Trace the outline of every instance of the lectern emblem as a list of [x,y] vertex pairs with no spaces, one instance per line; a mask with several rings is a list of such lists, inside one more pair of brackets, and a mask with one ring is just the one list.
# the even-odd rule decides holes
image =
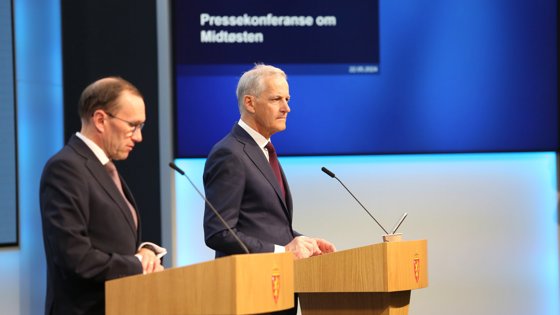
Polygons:
[[413,260],[413,266],[415,279],[417,283],[419,282],[420,274],[420,259],[418,255],[419,254],[416,254]]
[[272,280],[272,293],[275,303],[277,304],[279,296],[280,290],[279,292],[280,286],[280,272],[278,268],[274,268],[272,271],[271,282]]

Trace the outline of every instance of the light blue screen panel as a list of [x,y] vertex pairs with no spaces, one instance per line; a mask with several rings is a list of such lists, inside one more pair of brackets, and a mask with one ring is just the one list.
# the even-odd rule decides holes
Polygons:
[[16,150],[14,80],[13,47],[12,24],[12,12],[10,0],[0,0],[0,110],[0,214],[0,245],[15,245],[18,241],[17,214],[17,195]]

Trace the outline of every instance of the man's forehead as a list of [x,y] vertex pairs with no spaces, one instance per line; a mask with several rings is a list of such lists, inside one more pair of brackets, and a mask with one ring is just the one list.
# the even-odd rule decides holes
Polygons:
[[265,85],[266,89],[289,89],[289,87],[288,83],[286,79],[280,76],[271,76],[266,79],[265,80]]
[[143,114],[145,110],[145,105],[143,99],[139,96],[135,94],[128,92],[123,92],[116,101],[117,105],[116,109],[118,112],[134,114],[140,112]]

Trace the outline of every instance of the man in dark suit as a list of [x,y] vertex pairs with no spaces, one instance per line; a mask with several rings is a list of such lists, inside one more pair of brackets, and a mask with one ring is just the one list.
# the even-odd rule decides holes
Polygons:
[[[251,253],[290,251],[298,259],[335,251],[334,245],[322,239],[304,236],[292,229],[293,208],[291,193],[284,173],[277,159],[276,153],[269,138],[275,133],[285,129],[287,116],[290,111],[289,101],[290,97],[286,74],[280,69],[266,65],[257,65],[240,78],[236,91],[241,118],[229,134],[213,147],[206,162],[203,177],[206,196],[236,233]],[[205,210],[204,221],[205,243],[216,252],[216,257],[243,253],[243,249],[207,205]],[[280,314],[297,314],[297,298],[296,307],[276,313]]]
[[[317,238],[303,236],[292,229],[292,199],[288,183],[269,140],[272,135],[286,128],[286,119],[290,109],[288,103],[290,96],[286,75],[282,70],[268,65],[257,65],[240,78],[237,89],[237,98],[241,117],[230,133],[213,147],[206,162],[203,177],[206,196],[246,245],[251,253],[291,251],[297,259],[334,251],[334,247],[330,242]],[[216,251],[216,257],[244,252],[234,238],[216,217],[208,206],[205,211],[204,222],[205,241],[208,246]]]
[[165,249],[151,243],[140,244],[140,222],[135,201],[124,180],[120,178],[112,161],[126,159],[136,143],[142,141],[141,130],[145,121],[145,106],[141,93],[130,83],[118,77],[109,77],[94,82],[83,91],[79,103],[79,112],[82,124],[81,131],[72,136],[67,145],[51,158],[46,164],[41,178],[40,191],[40,202],[47,267],[47,290],[45,314],[105,314],[104,282],[108,280],[129,275],[155,272],[163,270],[160,259],[165,253]]

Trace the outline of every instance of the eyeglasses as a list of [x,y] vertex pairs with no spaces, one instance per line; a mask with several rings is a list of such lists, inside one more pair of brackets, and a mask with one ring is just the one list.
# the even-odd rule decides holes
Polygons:
[[128,121],[118,117],[108,112],[105,113],[110,117],[122,121],[128,124],[129,127],[133,129],[130,131],[134,134],[137,130],[142,130],[145,125],[145,123],[137,123]]

